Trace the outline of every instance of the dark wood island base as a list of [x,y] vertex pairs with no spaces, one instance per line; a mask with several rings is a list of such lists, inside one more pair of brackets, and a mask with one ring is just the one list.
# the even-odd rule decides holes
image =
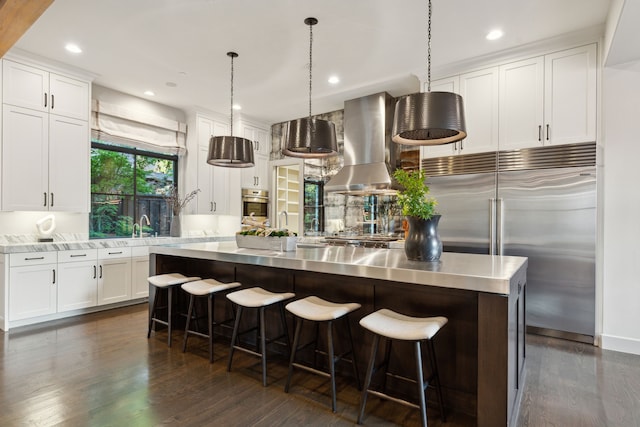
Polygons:
[[[359,370],[365,373],[372,337],[358,323],[360,318],[380,308],[386,308],[412,316],[446,316],[450,321],[434,339],[446,407],[448,411],[461,412],[475,417],[478,426],[489,427],[515,425],[524,378],[526,258],[455,254],[445,254],[438,265],[402,261],[403,251],[356,248],[324,248],[285,253],[240,250],[233,243],[180,245],[152,248],[150,269],[153,274],[173,272],[225,281],[239,281],[244,287],[261,286],[271,291],[295,293],[297,298],[313,295],[336,302],[358,302],[363,306],[350,317]],[[409,343],[394,344],[392,360],[407,362],[391,364],[390,371],[412,378],[414,370],[413,350]],[[450,272],[466,262],[476,274],[483,270],[479,265],[486,262],[497,286],[485,286],[488,276]],[[414,399],[413,386],[389,378],[386,387]],[[227,302],[222,297],[216,302],[218,314],[229,309]],[[428,401],[437,409],[435,394],[428,390]],[[352,375],[347,364],[340,375]],[[280,325],[275,313],[270,325]],[[293,319],[287,318],[288,326],[293,333]],[[367,266],[363,268],[362,259],[367,259]],[[150,305],[156,296],[150,293]],[[458,274],[465,280],[455,279]],[[389,259],[392,254],[399,259]]]

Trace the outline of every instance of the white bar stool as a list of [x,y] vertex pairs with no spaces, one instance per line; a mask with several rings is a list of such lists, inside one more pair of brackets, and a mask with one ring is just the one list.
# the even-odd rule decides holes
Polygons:
[[[208,338],[209,342],[209,361],[213,363],[213,330],[214,326],[222,325],[230,319],[220,322],[215,322],[214,315],[214,298],[215,294],[231,289],[242,286],[239,282],[223,283],[213,279],[203,279],[182,284],[181,287],[190,297],[182,349],[185,353],[189,334],[195,335]],[[208,335],[200,332],[189,329],[191,319],[194,311],[195,301],[199,297],[207,297],[208,317]]]
[[[235,348],[253,355],[261,357],[262,361],[262,378],[263,386],[267,386],[266,375],[266,345],[284,336],[286,339],[287,348],[290,349],[289,337],[282,303],[285,301],[294,297],[295,293],[273,293],[259,287],[252,287],[227,294],[227,298],[237,305],[236,317],[231,342],[227,370],[230,372]],[[259,343],[259,351],[257,352],[241,346],[237,344],[238,336],[256,329],[255,327],[245,331],[239,332],[239,327],[242,313],[244,308],[257,308],[259,311],[258,315]],[[278,304],[282,322],[283,334],[270,340],[266,340],[266,326],[264,313],[266,308],[275,304]]]
[[[284,391],[288,394],[294,367],[302,369],[325,377],[329,377],[331,381],[332,403],[332,411],[336,412],[337,405],[335,375],[335,362],[341,360],[348,360],[343,358],[351,353],[351,362],[358,388],[360,390],[360,381],[356,362],[352,337],[348,318],[348,314],[362,307],[357,303],[346,303],[342,304],[330,302],[315,296],[310,296],[287,304],[285,308],[290,312],[295,315],[298,321],[296,326],[287,379]],[[314,343],[315,345],[314,357],[317,352],[317,327],[319,323],[327,323],[327,356],[329,373],[295,362],[296,353]],[[334,351],[333,332],[333,321],[339,319],[345,320],[347,334],[350,344],[349,350],[335,357]],[[305,320],[316,323],[316,335],[314,340],[299,347],[299,343],[302,327]]]
[[[172,311],[173,301],[173,292],[175,288],[183,284],[191,281],[200,280],[200,277],[187,277],[179,273],[168,273],[148,277],[148,282],[156,288],[154,294],[153,303],[149,313],[149,322],[147,338],[150,337],[152,329],[154,323],[159,323],[167,326],[168,330],[168,346],[171,347],[172,337],[172,321],[173,315]],[[167,292],[167,306],[159,306],[158,303],[159,298],[158,291],[164,288]],[[165,307],[167,310],[167,318],[163,319],[159,318],[157,312]]]
[[[443,422],[446,422],[441,388],[432,338],[449,320],[445,317],[435,317],[423,318],[411,317],[386,309],[382,309],[364,317],[359,321],[362,326],[375,334],[374,338],[358,415],[357,424],[361,424],[365,410],[367,395],[370,394],[408,406],[420,409],[422,425],[427,427],[426,404],[426,389],[430,383],[435,382]],[[384,392],[377,391],[370,388],[372,376],[383,365],[385,369],[385,381],[389,361],[391,340],[413,341],[415,345],[416,373],[416,381],[398,376],[393,377],[415,382],[418,387],[419,405],[389,395]],[[425,379],[423,375],[423,368],[421,344],[425,340],[428,344],[428,351],[431,364],[431,375]],[[381,337],[387,340],[388,345],[384,361],[377,367],[375,363],[378,345]]]

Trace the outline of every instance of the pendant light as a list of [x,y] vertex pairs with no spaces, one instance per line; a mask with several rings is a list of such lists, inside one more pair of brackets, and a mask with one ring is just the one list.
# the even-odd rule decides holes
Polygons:
[[334,123],[329,121],[319,119],[311,117],[312,111],[312,56],[313,34],[312,29],[318,22],[317,18],[309,17],[304,20],[304,23],[309,26],[309,113],[308,117],[303,118],[291,121],[287,123],[285,131],[286,149],[283,150],[283,154],[293,157],[306,158],[323,158],[337,155],[337,145],[335,127]]
[[392,140],[397,143],[407,145],[441,145],[456,142],[467,137],[462,96],[449,92],[431,92],[431,23],[432,9],[431,0],[428,0],[428,52],[427,91],[422,93],[415,93],[400,98],[396,104],[392,134]]
[[254,159],[253,144],[251,140],[245,138],[233,136],[233,60],[239,55],[235,52],[228,52],[227,54],[231,59],[231,91],[230,136],[213,136],[210,138],[207,162],[214,166],[239,168],[254,167]]

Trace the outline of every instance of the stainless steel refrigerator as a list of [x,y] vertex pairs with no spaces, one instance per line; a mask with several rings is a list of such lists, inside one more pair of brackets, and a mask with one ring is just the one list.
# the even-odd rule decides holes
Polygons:
[[526,298],[526,320],[529,331],[593,343],[595,329],[596,184],[595,143],[496,152],[422,160],[432,195],[438,200],[438,210],[443,215],[438,228],[446,251],[529,257]]

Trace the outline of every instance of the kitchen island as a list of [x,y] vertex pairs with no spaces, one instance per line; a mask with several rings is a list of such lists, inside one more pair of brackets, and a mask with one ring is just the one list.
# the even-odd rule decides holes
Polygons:
[[[357,324],[360,318],[380,308],[387,308],[412,316],[446,316],[450,321],[435,338],[436,351],[447,408],[476,416],[477,426],[506,426],[514,424],[524,379],[524,313],[527,259],[519,257],[506,257],[470,254],[444,253],[438,263],[408,261],[402,250],[335,247],[299,248],[295,251],[283,252],[237,248],[234,242],[213,242],[159,246],[150,248],[150,269],[157,274],[171,272],[215,278],[222,281],[240,281],[244,287],[261,286],[272,291],[296,292],[296,298],[313,295],[339,302],[359,302],[363,307],[351,318],[359,367],[364,372],[372,337]],[[413,363],[410,348],[401,344],[392,346],[395,360],[407,361],[391,368],[399,373],[413,377]],[[386,386],[412,395],[412,389],[390,378]],[[216,301],[222,310],[226,309],[225,301]],[[434,397],[429,393],[429,402]]]

